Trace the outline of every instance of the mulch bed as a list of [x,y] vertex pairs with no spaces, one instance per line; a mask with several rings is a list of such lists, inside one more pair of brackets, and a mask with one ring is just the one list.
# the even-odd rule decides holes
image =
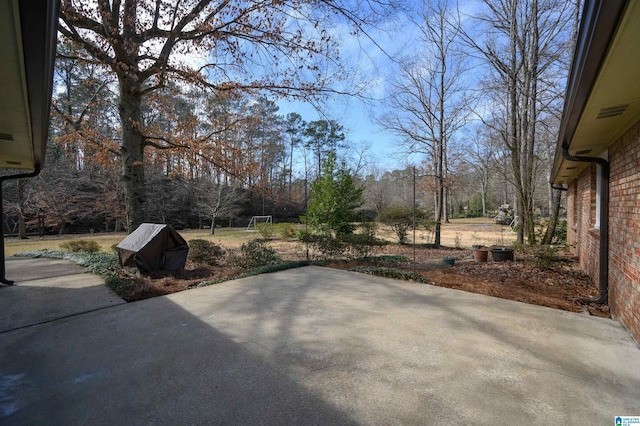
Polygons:
[[[589,303],[580,298],[595,298],[599,292],[593,282],[579,267],[576,263],[559,262],[551,268],[537,267],[534,254],[516,254],[516,261],[492,261],[490,255],[487,263],[474,262],[471,250],[443,249],[431,249],[417,248],[416,253],[416,274],[422,275],[433,285],[476,293],[538,305],[575,312],[587,312],[599,316],[609,316],[608,306]],[[383,261],[376,264],[363,261],[333,262],[326,266],[348,270],[360,266],[378,266],[391,267],[405,271],[413,271],[413,251],[412,247],[390,246],[385,248],[384,253],[392,255],[404,255],[412,261],[392,264]],[[456,259],[454,267],[445,266],[442,258],[451,257]]]
[[[465,250],[448,248],[434,249],[420,246],[415,248],[416,272],[433,285],[466,291],[574,312],[588,312],[593,315],[609,317],[608,306],[593,304],[580,299],[597,297],[597,289],[592,280],[573,262],[558,262],[547,268],[537,265],[534,253],[516,253],[516,261],[495,262],[490,259],[487,263],[474,262],[471,250]],[[247,271],[237,267],[225,266],[205,266],[188,263],[184,271],[170,274],[146,276],[127,276],[132,283],[124,299],[131,301],[174,293],[194,287],[203,282],[231,278]],[[359,267],[385,267],[407,272],[413,272],[414,247],[410,246],[389,245],[382,248],[373,259],[322,262],[323,266],[349,270]],[[276,244],[277,250],[285,260],[300,260],[305,254],[304,247],[297,243],[287,244]],[[446,257],[456,258],[454,267],[445,266],[442,260]]]

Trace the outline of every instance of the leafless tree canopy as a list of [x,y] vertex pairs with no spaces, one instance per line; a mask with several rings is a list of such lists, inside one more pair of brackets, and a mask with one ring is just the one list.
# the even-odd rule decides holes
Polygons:
[[118,149],[121,159],[129,229],[133,229],[143,221],[145,147],[174,148],[176,144],[165,138],[160,141],[151,138],[142,115],[142,101],[154,92],[172,85],[195,85],[218,93],[241,90],[267,90],[278,95],[308,97],[327,91],[336,91],[335,80],[348,75],[339,58],[336,40],[332,39],[332,28],[337,18],[353,28],[354,33],[365,33],[369,18],[387,5],[377,2],[366,3],[333,1],[309,2],[300,0],[284,1],[271,0],[248,2],[233,0],[212,1],[198,0],[175,2],[143,0],[97,0],[92,2],[64,0],[62,4],[60,29],[63,41],[71,41],[76,48],[71,56],[80,60],[105,66],[115,76],[118,83],[118,109],[122,135]]

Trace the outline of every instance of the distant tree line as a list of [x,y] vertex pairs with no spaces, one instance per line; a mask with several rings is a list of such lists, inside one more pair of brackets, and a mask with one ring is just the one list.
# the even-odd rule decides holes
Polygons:
[[[539,210],[551,211],[551,222],[541,242],[549,244],[560,211],[561,193],[544,180],[549,176],[562,108],[564,87],[575,40],[581,1],[547,0],[484,0],[473,3],[473,14],[464,11],[458,3],[441,0],[425,0],[416,3],[410,16],[419,32],[410,54],[399,57],[391,76],[386,112],[379,115],[379,123],[399,136],[405,153],[424,160],[419,169],[419,175],[429,178],[434,196],[435,219],[437,223],[446,222],[455,202],[454,186],[462,184],[461,177],[470,173],[454,173],[466,169],[476,174],[483,210],[487,212],[487,196],[493,174],[502,174],[503,186],[513,190],[513,197],[503,197],[515,210],[523,225],[517,228],[517,243],[536,243],[536,215]],[[548,198],[548,207],[540,208],[539,196]],[[436,241],[440,238],[436,228]]]
[[[394,2],[330,0],[319,4],[298,0],[282,2],[159,2],[153,7],[143,0],[124,0],[120,2],[63,2],[47,163],[40,177],[5,184],[5,232],[25,237],[28,233],[131,231],[142,221],[167,223],[177,227],[245,226],[252,215],[272,214],[275,221],[296,221],[313,204],[309,197],[312,183],[318,191],[331,186],[322,180],[323,164],[339,175],[349,169],[350,183],[363,194],[356,218],[369,222],[387,208],[417,208],[430,214],[435,224],[435,240],[439,241],[440,225],[453,217],[489,215],[508,203],[522,219],[517,241],[535,243],[539,238],[534,229],[538,214],[552,217],[542,242],[549,242],[562,204],[561,194],[548,184],[570,55],[574,47],[580,1],[540,0],[475,1],[475,16],[467,16],[450,1],[436,0],[403,3],[406,10],[392,8]],[[388,79],[388,96],[377,106],[379,124],[392,132],[407,160],[398,170],[387,170],[365,155],[346,165],[354,151],[341,123],[330,118],[308,121],[298,113],[280,114],[276,100],[286,97],[314,101],[335,90],[336,79],[350,80],[330,31],[339,23],[348,26],[355,35],[370,37],[371,24],[396,13],[407,13],[419,31],[410,54],[396,57]],[[357,94],[358,90],[344,90],[340,93]]]
[[[142,104],[144,122],[159,136],[151,143],[159,146],[145,157],[145,201],[142,206],[144,221],[173,224],[176,228],[201,228],[216,223],[220,226],[245,226],[252,215],[271,214],[279,221],[296,221],[304,211],[310,182],[319,176],[318,161],[346,146],[342,125],[332,120],[305,121],[299,114],[280,115],[276,103],[263,97],[235,96],[224,98],[195,91],[183,92],[174,88],[156,92],[151,102]],[[56,69],[57,90],[54,99],[46,166],[40,176],[32,180],[18,180],[15,187],[7,188],[5,232],[25,236],[27,231],[49,233],[118,231],[127,230],[123,180],[117,151],[118,127],[108,79],[94,66],[63,58],[58,61]],[[197,134],[207,134],[208,140],[193,141],[197,129]],[[169,139],[172,146],[163,148]]]

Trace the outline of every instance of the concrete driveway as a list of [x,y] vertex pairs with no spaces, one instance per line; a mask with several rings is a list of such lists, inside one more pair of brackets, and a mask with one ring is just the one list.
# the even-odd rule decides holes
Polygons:
[[[616,415],[640,415],[640,349],[618,322],[441,288],[316,267],[306,267],[232,282],[135,303],[115,305],[0,333],[0,424],[94,425],[135,424],[476,424],[613,424]],[[67,296],[79,301],[84,293],[80,290]],[[0,288],[1,300],[8,288]]]

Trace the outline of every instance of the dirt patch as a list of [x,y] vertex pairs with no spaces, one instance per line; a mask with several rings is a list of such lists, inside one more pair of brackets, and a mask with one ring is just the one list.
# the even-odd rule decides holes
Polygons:
[[[588,312],[593,315],[609,316],[608,306],[591,304],[582,299],[597,297],[597,288],[589,277],[579,269],[578,264],[567,261],[554,263],[551,267],[543,268],[538,265],[534,253],[516,253],[516,260],[499,262],[490,259],[486,263],[474,262],[471,250],[450,248],[434,249],[421,246],[409,246],[389,245],[384,247],[370,259],[331,261],[319,262],[324,266],[348,270],[356,268],[380,267],[413,273],[414,269],[413,261],[415,255],[415,273],[425,278],[427,282],[433,285],[575,312]],[[188,263],[184,271],[170,274],[147,276],[128,276],[130,284],[124,296],[125,300],[132,301],[179,292],[206,282],[233,278],[249,271],[238,267],[225,266],[229,263],[221,262],[221,266],[205,266]],[[272,245],[284,260],[294,261],[306,258],[306,247],[299,242],[274,241]],[[455,258],[454,267],[446,266],[443,261],[444,257]]]
[[[597,289],[593,282],[575,263],[559,262],[551,268],[541,268],[536,263],[534,253],[516,253],[516,261],[492,261],[490,255],[487,263],[474,262],[471,250],[439,249],[416,248],[416,274],[422,275],[433,285],[476,293],[574,312],[588,312],[594,315],[609,316],[608,306],[591,304],[580,298],[593,298],[597,296]],[[355,261],[345,262],[333,262],[327,266],[344,269],[367,266],[389,267],[404,271],[413,271],[413,247],[394,246],[385,249],[385,254],[390,255],[374,262]],[[444,265],[443,258],[450,257],[457,259],[453,267]],[[403,256],[410,261],[392,262],[386,260],[395,256]]]
[[526,262],[516,263],[512,262],[472,263],[463,264],[452,268],[425,271],[424,275],[435,285],[483,294],[533,304],[577,312],[582,311],[584,304],[578,298],[583,297],[594,297],[598,295],[591,280],[582,273],[564,269],[548,271],[542,271]]

